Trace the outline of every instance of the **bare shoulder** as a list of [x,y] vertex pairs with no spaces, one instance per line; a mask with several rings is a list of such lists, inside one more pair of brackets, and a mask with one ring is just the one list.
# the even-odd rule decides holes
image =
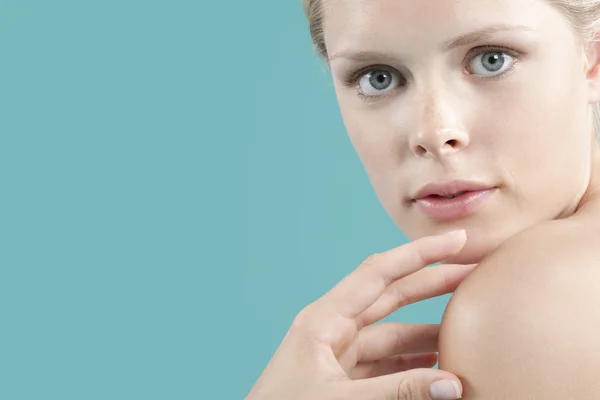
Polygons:
[[452,297],[444,314],[440,336],[440,368],[457,374],[463,381],[465,388],[463,399],[523,400],[528,399],[575,399],[592,398],[600,393],[600,223],[580,218],[571,218],[541,224],[512,237],[487,258],[459,287]]

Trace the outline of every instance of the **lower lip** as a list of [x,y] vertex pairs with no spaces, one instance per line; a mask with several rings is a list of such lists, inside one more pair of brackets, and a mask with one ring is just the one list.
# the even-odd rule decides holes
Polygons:
[[424,213],[436,220],[444,221],[463,218],[475,213],[492,195],[496,188],[491,188],[480,191],[472,191],[451,199],[447,199],[442,197],[430,196],[415,200],[416,203]]

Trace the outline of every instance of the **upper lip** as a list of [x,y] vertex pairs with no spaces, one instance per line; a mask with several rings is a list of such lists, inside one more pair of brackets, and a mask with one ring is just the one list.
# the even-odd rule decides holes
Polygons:
[[432,195],[446,196],[464,192],[485,190],[495,187],[492,185],[474,181],[458,180],[454,180],[452,181],[448,181],[428,184],[424,186],[414,195],[413,199],[420,199]]

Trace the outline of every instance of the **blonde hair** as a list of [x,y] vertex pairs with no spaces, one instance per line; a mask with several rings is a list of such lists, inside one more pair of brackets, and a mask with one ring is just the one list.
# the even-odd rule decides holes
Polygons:
[[[552,5],[556,7],[567,19],[575,33],[585,42],[596,42],[600,36],[600,0],[546,0]],[[304,10],[308,20],[311,38],[317,52],[324,60],[328,60],[328,55],[325,43],[323,29],[324,11],[320,0],[302,0]],[[596,139],[600,144],[600,103],[593,104],[594,124],[594,130],[596,134]]]

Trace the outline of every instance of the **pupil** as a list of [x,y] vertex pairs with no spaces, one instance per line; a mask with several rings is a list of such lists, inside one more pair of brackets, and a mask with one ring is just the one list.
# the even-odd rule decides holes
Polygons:
[[372,74],[370,80],[371,85],[376,89],[381,90],[387,89],[387,87],[391,84],[391,80],[389,75],[387,72],[383,71],[377,71],[373,73]]
[[497,71],[502,68],[503,62],[503,58],[502,54],[498,53],[487,53],[490,54],[487,58],[483,59],[485,60],[486,68],[491,71],[493,72]]

